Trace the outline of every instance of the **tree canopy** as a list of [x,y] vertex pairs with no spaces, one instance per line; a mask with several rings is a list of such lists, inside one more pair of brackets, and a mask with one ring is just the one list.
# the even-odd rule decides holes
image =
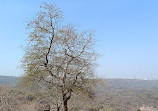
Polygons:
[[96,60],[97,54],[94,49],[94,41],[95,43],[94,36],[95,36],[94,31],[78,31],[74,26],[70,25],[66,25],[62,22],[63,16],[62,11],[54,5],[48,4],[43,4],[40,8],[39,12],[33,20],[28,24],[28,28],[30,29],[30,33],[28,39],[28,43],[24,49],[25,50],[25,54],[22,60],[22,67],[24,70],[24,74],[21,80],[21,84],[34,89],[39,90],[43,89],[51,95],[53,95],[53,99],[55,99],[57,108],[58,111],[63,107],[64,111],[68,111],[68,101],[71,99],[72,95],[76,95],[80,93],[84,94],[87,97],[93,98],[94,94],[92,88],[95,82],[95,74],[94,74],[96,66]]

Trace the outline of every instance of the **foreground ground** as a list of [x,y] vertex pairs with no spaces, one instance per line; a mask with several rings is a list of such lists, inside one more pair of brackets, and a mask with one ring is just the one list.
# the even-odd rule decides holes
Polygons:
[[[84,98],[78,97],[74,97],[73,101],[70,101],[69,109],[71,109],[71,111],[136,111],[139,109],[142,111],[158,111],[158,81],[156,80],[147,80],[149,81],[143,80],[134,80],[114,79],[108,80],[101,80],[94,89],[94,90],[96,94],[95,99],[91,100],[85,100]],[[14,111],[18,109],[21,111],[42,111],[46,109],[49,104],[51,107],[55,107],[51,104],[53,103],[47,100],[36,98],[36,96],[32,93],[31,93],[24,91],[18,90],[15,86],[13,87],[7,84],[7,86],[4,78],[3,80],[3,85],[1,82],[0,89],[0,111],[8,111],[8,108],[10,111]]]

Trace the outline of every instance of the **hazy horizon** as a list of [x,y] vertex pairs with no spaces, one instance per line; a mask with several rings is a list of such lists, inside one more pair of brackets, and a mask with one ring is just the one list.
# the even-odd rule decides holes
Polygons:
[[[65,0],[54,0],[55,4],[63,11],[64,17],[64,23],[71,23],[76,25],[79,30],[90,29],[94,29],[96,32],[96,41],[97,39],[96,50],[102,55],[98,61],[99,66],[96,72],[100,78],[126,78],[133,79],[131,78],[142,79],[158,79],[158,6],[157,8],[158,0],[152,0],[151,1],[145,0],[118,0],[120,1],[113,0],[109,1],[101,0],[96,1],[88,0],[79,0],[75,1],[71,0],[63,1]],[[49,4],[51,0],[20,0],[22,1],[16,0],[7,0],[3,1],[0,1],[1,6],[0,9],[1,16],[0,21],[1,26],[0,29],[0,52],[1,50],[0,59],[0,75],[13,76],[21,76],[22,72],[19,67],[20,67],[20,61],[24,53],[20,47],[26,44],[25,40],[27,37],[26,22],[31,20],[39,10],[39,6],[44,2],[48,1]]]

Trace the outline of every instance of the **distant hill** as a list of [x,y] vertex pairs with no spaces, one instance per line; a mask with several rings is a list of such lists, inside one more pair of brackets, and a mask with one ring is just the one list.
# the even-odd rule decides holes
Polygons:
[[[102,79],[102,83],[101,81],[98,85],[99,90],[100,88],[102,89],[106,89],[104,90],[111,89],[158,89],[158,80],[147,80],[131,79]],[[18,82],[19,78],[19,77],[8,76],[4,76],[0,75],[0,84],[6,84],[10,85],[15,84]]]
[[104,81],[107,83],[107,87],[109,88],[122,89],[158,89],[158,80],[146,80],[132,79],[108,79]]
[[0,75],[0,84],[2,84],[13,85],[17,83],[19,79],[19,77],[8,76],[4,76]]

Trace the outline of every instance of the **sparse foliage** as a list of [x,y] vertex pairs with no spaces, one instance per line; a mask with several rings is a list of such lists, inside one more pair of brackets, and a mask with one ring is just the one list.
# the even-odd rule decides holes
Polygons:
[[93,39],[94,35],[93,31],[85,31],[81,32],[77,31],[75,27],[71,25],[63,26],[61,21],[62,19],[62,15],[61,10],[52,5],[45,4],[41,7],[41,11],[37,14],[36,18],[31,21],[28,26],[31,32],[28,39],[28,43],[25,49],[25,55],[22,61],[22,66],[25,73],[21,80],[21,84],[27,86],[32,87],[32,89],[40,90],[44,90],[48,92],[49,97],[53,99],[52,101],[56,101],[55,103],[58,111],[59,111],[63,105],[64,111],[68,111],[68,101],[71,99],[72,95],[79,94],[83,93],[86,97],[93,98],[95,93],[91,92],[95,82],[95,75],[94,77],[95,67],[96,53],[93,48],[94,43]]

